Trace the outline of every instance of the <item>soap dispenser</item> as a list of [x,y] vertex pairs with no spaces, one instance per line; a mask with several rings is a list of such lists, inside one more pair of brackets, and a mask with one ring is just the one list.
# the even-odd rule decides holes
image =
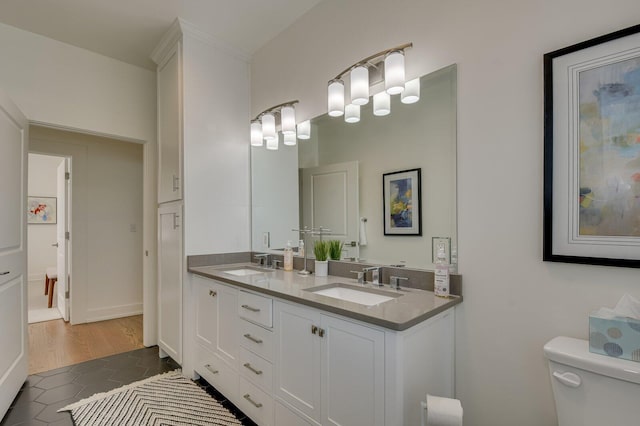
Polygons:
[[289,240],[284,250],[284,270],[287,271],[292,271],[293,269],[293,251],[291,241]]
[[436,296],[445,297],[449,297],[450,292],[449,287],[449,264],[447,263],[445,251],[444,246],[440,246],[438,249],[436,261],[435,265],[435,269],[434,292]]

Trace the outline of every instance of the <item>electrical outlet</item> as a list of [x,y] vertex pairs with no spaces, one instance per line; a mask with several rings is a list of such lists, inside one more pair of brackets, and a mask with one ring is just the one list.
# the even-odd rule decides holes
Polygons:
[[268,232],[263,232],[263,237],[262,235],[263,240],[262,242],[263,248],[269,248],[270,246],[270,233]]

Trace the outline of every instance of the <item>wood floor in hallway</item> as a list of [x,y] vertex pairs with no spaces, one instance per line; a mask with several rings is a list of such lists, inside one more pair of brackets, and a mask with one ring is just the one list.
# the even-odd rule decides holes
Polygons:
[[142,342],[142,315],[134,316],[98,322],[74,325],[65,322],[61,319],[31,324],[29,326],[29,374],[34,374],[90,360],[145,347]]

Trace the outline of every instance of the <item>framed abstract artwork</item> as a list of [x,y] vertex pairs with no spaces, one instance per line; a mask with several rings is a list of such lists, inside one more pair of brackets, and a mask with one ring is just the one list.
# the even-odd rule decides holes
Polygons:
[[422,235],[421,222],[421,168],[415,169],[393,172],[383,174],[383,199],[384,235],[403,235],[418,236]]
[[640,268],[640,25],[632,27],[561,49],[544,55],[544,227],[543,260],[550,261]]
[[35,197],[29,196],[28,201],[27,214],[28,224],[57,224],[57,201],[56,197]]

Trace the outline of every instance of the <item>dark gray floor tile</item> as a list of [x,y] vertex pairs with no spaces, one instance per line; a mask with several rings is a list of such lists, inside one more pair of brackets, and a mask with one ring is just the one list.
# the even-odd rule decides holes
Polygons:
[[104,367],[107,361],[103,359],[97,359],[93,360],[74,365],[70,371],[81,373],[98,370]]
[[73,422],[70,415],[69,414],[67,418],[56,422],[50,423],[49,422],[49,426],[74,426]]
[[26,422],[36,417],[42,410],[46,408],[46,405],[41,403],[36,402],[32,402],[28,404],[18,404],[11,409],[6,415],[1,424],[3,426],[11,426]]
[[[42,422],[38,420],[32,419],[30,419],[30,420],[26,422],[20,423],[17,425],[15,426],[48,426],[51,424],[44,422]],[[73,423],[70,424],[73,425]]]
[[26,403],[30,403],[40,396],[45,390],[33,387],[29,387],[21,390],[14,401],[12,405],[17,405]]
[[107,392],[108,391],[119,387],[123,385],[123,383],[109,380],[105,380],[105,381],[93,383],[88,385],[81,391],[76,395],[76,399],[79,400],[89,397],[97,393]]
[[56,402],[49,405],[45,408],[35,417],[36,419],[44,422],[51,423],[71,418],[70,412],[56,412],[60,409],[68,405],[77,401],[75,397]]
[[36,375],[32,375],[27,377],[27,379],[23,385],[23,388],[36,386],[40,381],[44,379],[44,377]]
[[56,369],[47,371],[39,373],[36,374],[36,376],[46,377],[51,376],[65,372],[69,371],[72,367],[73,366],[65,366],[67,367],[63,367]]
[[65,372],[51,376],[46,377],[38,383],[37,388],[48,390],[64,385],[72,383],[78,376],[78,373],[69,371]]
[[126,384],[145,378],[144,374],[148,370],[143,367],[134,367],[122,368],[116,371],[110,378],[116,381],[120,381]]
[[85,385],[106,381],[112,377],[112,375],[116,373],[116,370],[104,368],[100,368],[79,375],[75,378],[73,382]]
[[63,400],[75,397],[85,386],[75,383],[71,383],[65,385],[54,388],[46,391],[42,394],[35,400],[38,402],[49,405]]

